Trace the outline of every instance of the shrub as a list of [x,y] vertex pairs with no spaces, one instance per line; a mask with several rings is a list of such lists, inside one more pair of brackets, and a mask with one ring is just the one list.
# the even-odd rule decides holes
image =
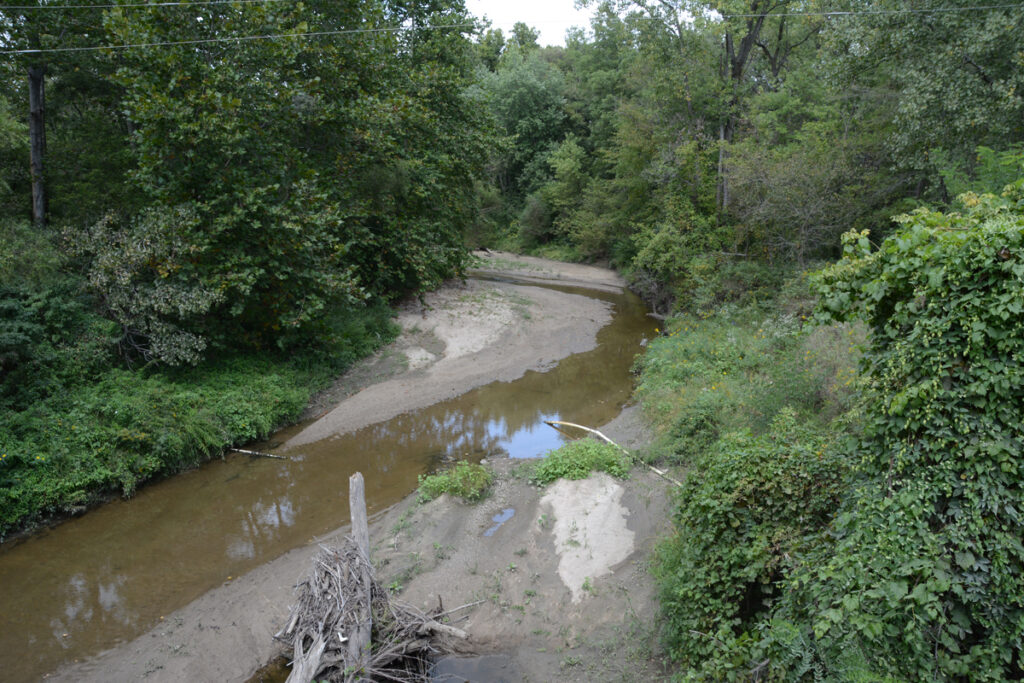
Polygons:
[[745,672],[758,621],[776,594],[776,585],[809,535],[824,525],[837,505],[847,467],[826,431],[799,426],[793,409],[783,409],[765,434],[753,437],[749,432],[730,433],[696,458],[679,494],[673,535],[659,546],[656,567],[668,645],[673,658],[705,677],[725,678]]
[[462,498],[467,501],[475,502],[484,498],[493,482],[493,474],[485,467],[479,464],[460,461],[447,471],[431,475],[419,475],[419,498],[421,502],[430,501],[445,493]]
[[968,212],[943,215],[923,209],[898,219],[903,227],[873,251],[865,233],[847,234],[844,259],[820,274],[821,316],[828,320],[864,319],[872,331],[864,359],[864,431],[858,447],[857,481],[833,526],[834,543],[822,547],[793,578],[778,617],[801,627],[821,666],[827,669],[853,648],[869,651],[874,671],[904,679],[1008,680],[1024,676],[1020,655],[1024,638],[1024,549],[1020,534],[1024,495],[1021,455],[1024,450],[1024,424],[1019,417],[1024,400],[1024,207],[1021,181],[1001,199],[990,195],[960,197]]
[[544,485],[550,484],[560,478],[575,480],[587,478],[594,471],[605,472],[613,476],[621,478],[628,477],[631,466],[629,458],[613,445],[587,438],[581,440],[570,442],[559,448],[550,452],[545,458],[537,462],[530,478],[532,483]]
[[686,463],[712,445],[722,433],[747,430],[757,434],[765,430],[783,407],[792,407],[801,418],[823,426],[848,409],[855,392],[857,347],[864,333],[852,324],[817,328],[807,326],[798,314],[784,311],[803,288],[793,287],[794,293],[779,300],[771,311],[755,305],[738,308],[727,306],[699,315],[681,315],[667,320],[664,334],[650,343],[647,353],[638,362],[641,378],[636,392],[644,411],[659,435],[651,454],[671,462]]
[[37,287],[51,283],[55,278],[61,265],[62,258],[54,243],[53,236],[49,231],[35,227],[27,221],[4,217],[0,219],[0,283],[18,283],[22,286]]

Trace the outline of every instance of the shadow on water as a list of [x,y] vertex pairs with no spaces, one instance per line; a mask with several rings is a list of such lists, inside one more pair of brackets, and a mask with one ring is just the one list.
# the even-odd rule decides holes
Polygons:
[[[233,455],[142,489],[133,499],[116,501],[0,551],[0,670],[6,680],[34,680],[64,663],[89,656],[145,632],[161,619],[209,590],[347,522],[347,478],[356,470],[364,472],[370,514],[395,503],[416,488],[418,476],[438,467],[442,461],[501,453],[514,457],[535,457],[560,444],[561,436],[542,421],[557,418],[597,426],[615,417],[631,393],[630,367],[643,337],[651,335],[654,325],[635,296],[552,286],[556,289],[604,299],[614,305],[613,321],[599,332],[597,349],[568,357],[547,373],[530,372],[514,382],[495,382],[452,399],[354,432],[293,449],[287,461]],[[266,450],[296,434],[301,425],[281,431],[260,448]]]

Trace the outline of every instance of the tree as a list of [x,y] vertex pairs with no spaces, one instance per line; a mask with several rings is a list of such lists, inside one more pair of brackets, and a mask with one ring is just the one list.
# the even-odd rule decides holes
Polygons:
[[510,40],[510,44],[515,47],[525,51],[536,49],[540,47],[538,41],[540,34],[538,30],[529,26],[523,22],[516,22],[513,27]]
[[[117,9],[110,13],[107,29],[118,43],[166,43],[189,31],[200,44],[140,46],[121,55],[117,76],[132,125],[133,183],[147,195],[147,207],[131,215],[112,215],[96,224],[84,244],[92,261],[91,282],[125,332],[124,343],[131,351],[170,362],[197,362],[207,346],[293,346],[319,337],[325,309],[358,305],[367,296],[392,297],[424,289],[460,272],[466,257],[460,234],[475,210],[471,192],[481,164],[484,120],[464,92],[473,63],[458,3],[369,4],[316,2],[296,7],[267,4],[203,6],[198,22],[192,8]],[[370,28],[325,41],[290,38],[292,33]],[[398,34],[372,29],[397,25],[409,27]],[[273,40],[234,40],[253,35],[283,36]]]
[[983,144],[998,150],[1024,136],[1024,13],[1017,7],[979,9],[966,2],[940,2],[930,0],[906,12],[884,12],[893,6],[876,2],[856,5],[858,14],[831,19],[826,33],[828,70],[838,87],[890,90],[896,102],[894,117],[895,128],[888,141],[892,162],[900,168],[915,172],[921,180],[937,184],[932,155],[933,150],[944,150],[954,164],[973,165],[974,149]]
[[540,187],[551,175],[546,158],[566,133],[565,83],[561,72],[543,57],[540,51],[526,51],[515,49],[506,52],[496,73],[483,75],[482,85],[498,122],[510,143],[509,153],[500,159],[496,171],[496,183],[505,192],[516,198],[521,198]]

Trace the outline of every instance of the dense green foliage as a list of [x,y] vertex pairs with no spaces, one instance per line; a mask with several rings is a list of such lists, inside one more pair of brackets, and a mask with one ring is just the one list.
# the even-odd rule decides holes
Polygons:
[[[390,336],[385,304],[464,273],[470,246],[506,246],[574,260],[600,260],[617,266],[668,322],[639,364],[638,395],[659,436],[648,456],[687,472],[672,534],[658,554],[666,643],[685,679],[998,680],[1023,677],[1024,549],[1020,540],[1024,243],[1024,14],[1019,7],[869,1],[823,8],[784,0],[599,2],[590,29],[570,32],[565,47],[540,47],[536,30],[518,23],[510,36],[472,24],[460,0],[312,2],[94,7],[41,13],[17,5],[0,9],[0,43],[11,50],[106,46],[101,50],[0,55],[0,532],[181,469],[295,416],[314,386]],[[613,448],[585,440],[555,451],[533,473],[539,483],[601,470],[622,476],[629,462]],[[462,463],[421,483],[421,495],[483,495],[490,474]],[[30,83],[45,86],[45,127],[28,114]],[[33,217],[30,197],[44,187],[49,211]],[[29,172],[30,150],[44,151],[42,174]],[[841,256],[810,279],[807,266]]]
[[616,447],[610,444],[590,438],[586,438],[576,441],[570,442],[550,452],[535,464],[530,475],[530,482],[541,485],[547,485],[561,478],[572,480],[586,479],[592,472],[604,472],[616,477],[623,478],[627,477],[631,468],[630,459]]
[[[7,297],[0,291],[0,339],[8,339],[9,329],[20,325],[7,316],[19,301],[23,310],[56,325],[60,333],[50,336],[46,328],[36,333],[44,340],[29,347],[41,356],[27,359],[18,368],[31,368],[29,375],[8,374],[4,387],[20,387],[22,395],[2,396],[4,409],[0,413],[0,536],[49,514],[58,516],[79,510],[112,492],[130,494],[142,482],[192,467],[229,446],[267,436],[274,429],[299,416],[313,392],[327,384],[355,360],[371,352],[393,337],[388,308],[380,305],[333,323],[334,343],[306,353],[286,357],[272,354],[223,356],[190,369],[152,368],[138,372],[111,366],[115,338],[110,321],[85,312],[81,304],[53,293],[45,299]],[[31,397],[32,401],[26,409],[10,409]]]
[[722,276],[706,283],[702,314],[676,316],[640,361],[641,379],[637,394],[658,437],[648,456],[684,468],[684,487],[679,493],[673,533],[660,546],[655,567],[661,591],[666,646],[693,679],[744,679],[761,647],[758,626],[780,591],[779,583],[834,510],[842,494],[850,459],[842,452],[842,432],[851,421],[856,377],[856,346],[863,337],[861,329],[848,325],[814,327],[805,322],[813,305],[806,274],[795,273],[779,286],[770,270],[748,274],[744,282],[760,281],[770,286],[735,300],[734,278]]
[[485,498],[493,482],[493,473],[483,465],[460,461],[445,471],[434,474],[419,476],[419,501],[424,502],[432,500],[443,494],[447,494],[459,497],[470,502],[475,502]]
[[[0,10],[9,46],[47,49],[68,47],[64,32],[74,32],[75,46],[138,45],[122,51],[56,52],[6,60],[5,84],[24,98],[23,65],[42,65],[48,77],[46,182],[52,223],[59,225],[103,315],[121,325],[120,352],[131,359],[196,364],[212,350],[298,348],[329,333],[322,323],[326,309],[357,309],[367,300],[419,292],[463,271],[462,233],[475,215],[475,179],[480,175],[489,133],[488,117],[471,92],[473,47],[466,36],[471,25],[461,3],[313,2],[292,6],[256,3],[53,12]],[[22,128],[8,122],[11,107],[0,101],[0,157],[26,152]],[[28,178],[4,166],[3,200],[26,195]],[[356,30],[331,38],[299,38],[297,34]],[[404,24],[408,31],[379,30]],[[251,36],[283,36],[251,41]]]
[[[492,126],[473,89],[472,22],[461,3],[314,2],[291,6],[263,3],[33,10],[31,5],[0,9],[3,47],[44,52],[4,55],[0,64],[0,206],[0,358],[1,534],[49,513],[72,511],[113,490],[130,493],[140,482],[194,465],[231,444],[260,436],[298,414],[304,401],[329,375],[376,348],[393,333],[384,304],[461,274],[468,258],[462,235],[476,213],[476,191]],[[26,125],[30,72],[41,73],[45,141],[31,146]],[[44,216],[30,215],[28,199],[42,185],[50,207]],[[42,151],[43,175],[32,178],[27,164],[30,147]],[[50,49],[133,46],[66,52]]]
[[805,547],[808,536],[827,523],[842,493],[846,462],[832,455],[834,437],[825,430],[799,425],[794,410],[783,408],[765,433],[754,437],[748,432],[731,432],[690,460],[692,469],[678,495],[679,503],[672,537],[662,543],[656,564],[671,655],[698,678],[742,677],[751,666],[749,662],[756,639],[751,629],[779,591],[779,580],[791,567],[794,557]]
[[[667,642],[687,678],[745,679],[756,675],[782,679],[877,680],[946,679],[1005,680],[1022,675],[1019,653],[1024,635],[1024,554],[1017,511],[1021,508],[1020,348],[1024,273],[1019,266],[1024,229],[1023,180],[997,195],[962,195],[963,212],[945,214],[924,208],[899,218],[900,228],[875,249],[864,232],[849,232],[844,259],[815,275],[818,326],[793,325],[788,332],[737,314],[729,304],[700,320],[679,318],[643,359],[640,395],[662,438],[652,455],[684,464],[689,472],[680,496],[674,534],[662,545],[658,565]],[[795,306],[788,289],[768,310]],[[866,322],[866,343],[853,345],[860,335],[850,322]],[[851,367],[857,349],[863,350],[857,372]]]
[[1021,542],[1019,511],[1024,505],[1020,459],[1024,438],[1021,421],[1024,282],[1024,184],[1021,180],[1002,197],[963,197],[968,209],[961,215],[922,210],[901,218],[901,229],[873,251],[864,235],[850,234],[844,259],[821,274],[821,314],[828,319],[863,318],[872,330],[862,365],[865,382],[864,430],[857,446],[857,478],[834,523],[832,548],[811,557],[793,579],[793,593],[779,613],[808,621],[821,659],[828,662],[851,645],[871,653],[871,669],[903,678],[970,678],[974,680],[1004,680],[1024,674],[1019,656],[1024,639],[1024,547]]

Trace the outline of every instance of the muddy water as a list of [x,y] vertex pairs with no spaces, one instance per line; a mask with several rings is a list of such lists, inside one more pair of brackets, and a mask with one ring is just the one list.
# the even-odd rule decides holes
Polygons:
[[[515,382],[495,382],[456,398],[349,434],[290,450],[288,461],[235,455],[142,489],[132,500],[116,501],[0,551],[0,679],[14,681],[36,680],[65,662],[89,656],[148,630],[166,615],[214,587],[347,522],[347,479],[354,470],[364,472],[371,514],[397,502],[417,486],[417,476],[438,467],[445,460],[503,453],[515,457],[534,457],[559,444],[561,437],[542,420],[561,419],[590,425],[601,424],[616,416],[631,391],[629,369],[642,337],[651,335],[654,325],[634,296],[568,289],[614,303],[613,321],[598,333],[598,349],[568,357],[547,373],[530,372]],[[298,431],[301,426],[284,430],[261,447],[269,450]]]

